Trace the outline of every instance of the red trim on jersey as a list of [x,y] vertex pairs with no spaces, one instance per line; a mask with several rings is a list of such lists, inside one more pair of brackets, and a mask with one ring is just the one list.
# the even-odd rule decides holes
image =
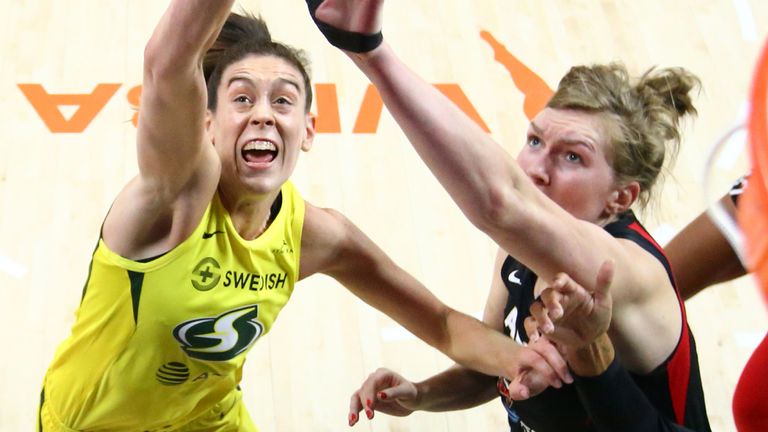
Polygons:
[[662,248],[658,244],[642,226],[636,221],[628,225],[628,228],[631,229],[639,234],[653,245],[666,257]]
[[[683,301],[676,287],[674,289],[677,297],[681,312],[681,334],[680,339],[674,351],[667,362],[667,377],[671,399],[676,421],[679,425],[684,425],[688,389],[690,374],[690,343],[686,313]],[[666,258],[663,250],[644,228],[637,222],[633,222],[628,227],[639,234],[648,241]],[[674,279],[671,283],[675,284]]]
[[675,414],[676,422],[681,425],[685,424],[684,420],[690,374],[690,345],[689,334],[687,330],[687,326],[683,323],[684,327],[681,339],[671,359],[669,360],[667,368],[668,381],[672,403]]
[[[639,234],[653,245],[669,263],[668,257],[666,255],[662,247],[660,247],[653,237],[636,221],[628,225],[628,228],[634,231]],[[676,283],[674,279],[674,275],[670,273],[670,277],[672,280],[673,287],[679,302],[681,309],[682,316],[683,322],[683,330],[686,326],[687,320],[686,311],[684,306],[684,302],[678,291]]]

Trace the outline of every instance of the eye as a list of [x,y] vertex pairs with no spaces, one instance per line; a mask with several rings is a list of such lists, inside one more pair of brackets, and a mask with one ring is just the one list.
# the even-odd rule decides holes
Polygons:
[[565,156],[566,160],[569,162],[576,163],[580,163],[582,160],[581,156],[576,153],[572,152],[567,152]]
[[528,145],[532,147],[539,147],[541,144],[541,142],[539,138],[535,136],[529,136],[528,139]]
[[251,102],[250,98],[244,95],[238,95],[234,100],[234,102],[241,103],[251,103]]
[[279,104],[286,104],[290,105],[292,103],[291,100],[283,96],[280,96],[274,100],[274,103]]

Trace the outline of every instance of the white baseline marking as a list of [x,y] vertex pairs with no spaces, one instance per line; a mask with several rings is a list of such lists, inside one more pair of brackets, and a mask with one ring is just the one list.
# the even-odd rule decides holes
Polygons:
[[22,278],[27,272],[27,268],[21,264],[10,259],[4,256],[0,255],[0,271],[18,279]]

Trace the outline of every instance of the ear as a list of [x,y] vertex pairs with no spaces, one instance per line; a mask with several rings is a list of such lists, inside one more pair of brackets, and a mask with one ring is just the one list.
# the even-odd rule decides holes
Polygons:
[[213,117],[213,113],[208,109],[205,114],[204,124],[206,133],[211,143],[215,142],[214,141],[214,134]]
[[605,211],[608,215],[614,215],[619,214],[629,209],[634,203],[638,197],[640,192],[640,187],[638,181],[632,181],[627,184],[617,188],[613,191],[609,200],[606,204]]
[[315,125],[316,127],[316,116],[310,112],[305,115],[305,120],[306,126],[305,133],[306,131],[305,138],[301,145],[301,149],[306,152],[310,150],[313,144],[314,139],[316,132]]

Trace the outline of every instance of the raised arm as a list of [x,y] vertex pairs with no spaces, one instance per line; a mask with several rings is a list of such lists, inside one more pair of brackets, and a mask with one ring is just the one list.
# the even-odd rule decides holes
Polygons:
[[[594,275],[603,260],[612,257],[618,261],[617,278],[624,279],[622,262],[636,262],[636,257],[627,253],[621,245],[595,225],[576,219],[542,193],[509,154],[444,95],[417,75],[404,64],[385,41],[375,49],[365,53],[345,52],[377,88],[385,104],[420,156],[470,221],[490,236],[495,242],[537,273],[542,278],[549,280],[558,272],[567,269],[575,279],[586,282]],[[320,5],[315,12],[318,20],[349,31],[370,34],[379,30],[382,1],[327,1]],[[626,276],[628,280],[644,280],[644,274]]]
[[202,69],[202,58],[215,40],[231,9],[233,0],[173,0],[164,14],[145,48],[142,98],[140,106],[137,139],[137,152],[139,173],[118,196],[104,224],[104,239],[113,250],[127,257],[141,257],[164,252],[173,247],[189,234],[204,210],[217,184],[220,164],[205,131],[206,107],[206,87]]

